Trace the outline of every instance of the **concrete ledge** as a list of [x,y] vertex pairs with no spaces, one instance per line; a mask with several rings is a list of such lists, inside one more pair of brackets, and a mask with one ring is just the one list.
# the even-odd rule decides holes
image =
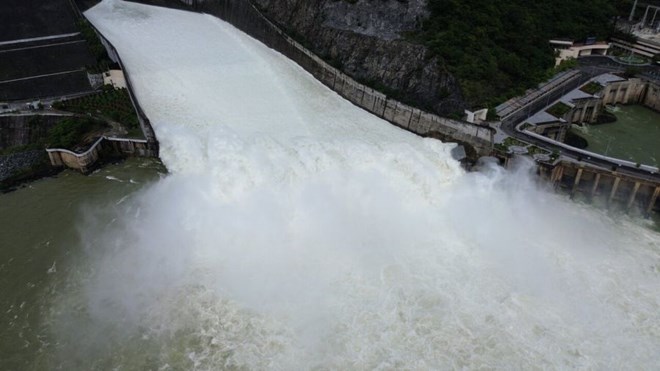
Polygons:
[[98,139],[88,150],[82,153],[76,153],[67,149],[56,148],[46,149],[52,165],[56,167],[67,167],[81,172],[86,174],[93,170],[94,166],[101,157],[104,152],[122,156],[155,157],[158,155],[151,150],[147,140],[107,137],[103,136]]

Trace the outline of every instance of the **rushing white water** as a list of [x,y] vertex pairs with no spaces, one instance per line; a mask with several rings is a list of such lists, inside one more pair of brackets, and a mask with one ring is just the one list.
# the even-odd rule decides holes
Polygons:
[[483,172],[465,174],[448,153],[452,146],[406,133],[344,101],[290,61],[219,20],[209,16],[107,0],[86,13],[93,23],[115,44],[131,74],[140,101],[152,121],[161,144],[161,157],[172,174],[110,212],[113,223],[99,226],[100,216],[92,212],[81,225],[90,268],[71,278],[71,291],[57,298],[52,321],[74,365],[104,368],[141,369],[265,369],[384,369],[515,368],[651,369],[660,364],[660,236],[628,221],[617,221],[537,188],[525,163],[514,174],[486,165]]

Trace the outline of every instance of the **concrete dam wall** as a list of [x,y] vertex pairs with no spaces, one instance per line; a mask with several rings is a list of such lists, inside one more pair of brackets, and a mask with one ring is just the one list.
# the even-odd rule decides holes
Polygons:
[[[488,155],[492,151],[494,130],[488,127],[441,117],[407,105],[385,95],[356,81],[321,59],[302,45],[290,37],[276,25],[265,17],[249,0],[217,0],[209,1],[189,0],[173,6],[179,8],[188,5],[188,9],[210,14],[224,20],[273,49],[281,53],[301,66],[318,80],[354,104],[384,119],[397,126],[422,136],[444,138],[473,146],[478,155]],[[136,1],[141,3],[162,5],[162,2],[156,2],[148,1]]]

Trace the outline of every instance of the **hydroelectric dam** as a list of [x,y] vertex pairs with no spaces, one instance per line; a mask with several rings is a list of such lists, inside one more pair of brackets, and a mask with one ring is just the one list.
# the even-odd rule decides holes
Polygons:
[[[70,237],[36,239],[32,249],[6,249],[0,265],[4,327],[0,340],[3,368],[24,369],[321,369],[562,369],[654,369],[660,361],[660,235],[645,221],[624,217],[615,218],[587,205],[575,203],[536,184],[531,164],[522,162],[508,171],[493,164],[482,164],[480,171],[466,173],[450,153],[455,145],[417,136],[347,101],[290,60],[214,16],[112,0],[105,0],[84,14],[116,48],[131,79],[134,91],[159,140],[161,160],[170,172],[147,182],[137,178],[136,166],[91,180],[115,182],[125,195],[90,183],[90,200],[72,208],[73,200],[51,208],[51,214],[70,209],[70,221],[57,231]],[[0,215],[4,205],[30,205],[17,216],[0,221],[17,230],[41,212],[42,190],[69,179],[65,176],[0,197]],[[20,268],[38,266],[31,278]],[[9,247],[11,241],[2,233],[0,245]],[[16,200],[33,196],[36,200],[23,204]]]

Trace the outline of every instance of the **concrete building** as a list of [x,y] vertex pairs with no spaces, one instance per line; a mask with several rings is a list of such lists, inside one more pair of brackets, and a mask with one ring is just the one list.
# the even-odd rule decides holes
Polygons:
[[107,85],[111,85],[116,88],[126,88],[126,81],[122,70],[109,70],[103,74],[104,84]]
[[588,40],[584,43],[576,43],[572,40],[552,39],[550,43],[556,51],[555,65],[558,65],[562,62],[569,59],[576,59],[582,56],[599,55],[606,55],[610,47],[610,44],[606,42],[597,42],[594,40]]
[[586,83],[564,95],[545,109],[527,118],[524,122],[526,129],[558,141],[564,141],[566,132],[572,124],[595,123],[606,105],[627,104],[641,104],[660,112],[660,85],[654,82],[639,78],[632,78],[628,79],[612,74],[602,74],[590,80]]
[[464,112],[466,116],[465,115],[465,120],[470,123],[480,123],[487,120],[488,108],[484,108],[473,112],[474,111],[465,110]]
[[570,123],[560,117],[557,117],[545,111],[540,111],[528,118],[523,125],[526,125],[528,129],[536,133],[561,142],[565,141],[566,132],[570,127]]

